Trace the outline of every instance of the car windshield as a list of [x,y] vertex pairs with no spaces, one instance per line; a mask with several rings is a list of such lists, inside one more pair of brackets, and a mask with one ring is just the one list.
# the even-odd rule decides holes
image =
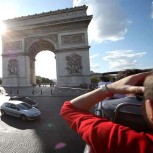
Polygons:
[[33,108],[31,106],[25,103],[21,103],[16,105],[22,110],[27,110]]

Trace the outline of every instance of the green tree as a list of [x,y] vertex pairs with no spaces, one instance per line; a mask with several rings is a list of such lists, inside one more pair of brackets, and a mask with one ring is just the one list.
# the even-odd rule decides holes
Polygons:
[[42,77],[40,76],[36,76],[36,83],[39,84],[44,84],[42,83],[49,84],[53,84],[54,82],[54,81],[47,78]]
[[41,76],[36,76],[36,82],[37,84],[41,84],[42,81]]
[[94,76],[92,77],[91,78],[91,83],[95,84],[99,84],[97,83],[100,82],[102,80],[98,77]]

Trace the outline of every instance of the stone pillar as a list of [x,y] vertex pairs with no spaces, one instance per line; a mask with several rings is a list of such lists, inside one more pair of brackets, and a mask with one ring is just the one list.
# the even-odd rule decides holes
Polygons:
[[29,75],[30,71],[29,73],[30,64],[28,64],[29,62],[29,58],[28,54],[27,54],[23,52],[23,48],[22,46],[23,42],[22,40],[20,41],[12,41],[8,42],[8,41],[3,42],[3,55],[2,53],[3,74],[2,85],[5,87],[9,86],[10,87],[27,86],[31,86]]
[[57,77],[57,84],[63,86],[78,86],[81,84],[90,84],[90,73],[89,58],[89,54],[88,47],[86,48],[79,48],[72,51],[68,50],[64,50],[56,51],[56,55]]

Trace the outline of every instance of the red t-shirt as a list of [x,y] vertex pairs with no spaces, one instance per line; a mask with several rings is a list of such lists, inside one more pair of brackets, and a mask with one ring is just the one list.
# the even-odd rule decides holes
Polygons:
[[69,124],[71,128],[75,130],[78,134],[80,134],[82,138],[85,142],[91,146],[94,153],[153,153],[153,133],[135,132],[137,131],[132,130],[129,128],[112,122],[104,118],[95,115],[87,111],[83,111],[74,107],[68,100],[67,102],[65,102],[61,110],[61,115]]

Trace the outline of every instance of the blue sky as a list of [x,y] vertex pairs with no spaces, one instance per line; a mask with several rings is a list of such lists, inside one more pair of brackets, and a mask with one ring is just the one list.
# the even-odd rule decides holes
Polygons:
[[[153,0],[0,0],[0,20],[2,20],[15,17],[24,16],[61,9],[70,8],[76,6],[84,5],[84,4],[88,6],[88,15],[93,15],[93,18],[89,26],[88,33],[89,37],[90,53],[90,67],[91,71],[102,73],[103,72],[116,71],[128,68],[139,68],[144,69],[153,67],[153,18]],[[55,78],[56,76],[56,66],[54,56],[53,54],[46,52],[40,52],[36,57],[36,75],[40,75],[44,77]],[[52,72],[45,71],[42,70],[43,64],[53,65]],[[2,72],[0,70],[0,77],[2,76]],[[47,56],[48,57],[48,64],[47,61]],[[0,61],[1,64],[1,58]]]

